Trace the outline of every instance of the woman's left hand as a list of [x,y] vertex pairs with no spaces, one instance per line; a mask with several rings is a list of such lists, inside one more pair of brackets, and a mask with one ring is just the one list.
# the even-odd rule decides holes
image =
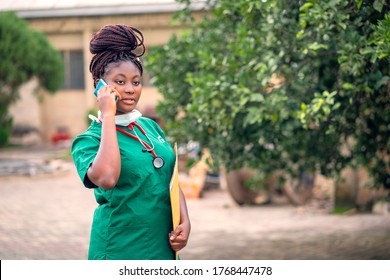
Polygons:
[[190,231],[190,224],[189,222],[185,222],[180,224],[179,224],[176,229],[172,231],[169,235],[169,241],[172,248],[175,252],[176,252],[182,249],[186,246],[189,237]]

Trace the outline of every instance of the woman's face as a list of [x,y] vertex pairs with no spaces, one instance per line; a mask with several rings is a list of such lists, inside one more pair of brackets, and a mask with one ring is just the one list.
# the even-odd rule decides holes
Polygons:
[[142,90],[141,79],[141,75],[139,70],[133,62],[129,61],[121,61],[112,63],[107,66],[107,71],[103,79],[105,80],[108,85],[116,87],[114,88],[118,91],[122,98],[123,99],[117,101],[117,109],[116,114],[118,115],[128,113],[132,111],[136,106],[140,98]]

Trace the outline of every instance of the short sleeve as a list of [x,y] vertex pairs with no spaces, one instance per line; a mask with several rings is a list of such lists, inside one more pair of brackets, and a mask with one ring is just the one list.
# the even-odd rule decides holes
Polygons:
[[97,188],[97,186],[90,181],[87,175],[88,168],[90,167],[94,160],[98,151],[100,143],[99,139],[96,138],[90,135],[79,135],[74,139],[72,146],[72,157],[77,170],[79,176],[83,183],[85,187],[90,188]]

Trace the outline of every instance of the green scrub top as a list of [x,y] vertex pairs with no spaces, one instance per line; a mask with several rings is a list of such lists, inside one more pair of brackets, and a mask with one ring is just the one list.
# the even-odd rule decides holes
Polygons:
[[[88,188],[94,188],[95,197],[98,204],[94,214],[91,232],[88,259],[99,259],[142,260],[175,259],[175,255],[169,243],[168,235],[172,229],[172,221],[169,191],[169,185],[175,161],[175,157],[172,147],[167,141],[162,130],[153,120],[142,117],[136,121],[144,130],[154,145],[156,154],[164,159],[165,163],[162,168],[156,169],[152,163],[154,158],[152,153],[143,151],[143,147],[140,142],[118,131],[117,134],[121,158],[121,170],[119,179],[115,187],[111,190],[105,190],[94,185],[87,177],[87,170],[94,160],[99,148],[101,135],[101,123],[94,121],[87,130],[75,138],[72,145],[72,156],[79,175],[84,184]],[[142,140],[151,145],[148,139],[134,126],[138,135]],[[120,126],[121,128],[134,134],[129,128]]]

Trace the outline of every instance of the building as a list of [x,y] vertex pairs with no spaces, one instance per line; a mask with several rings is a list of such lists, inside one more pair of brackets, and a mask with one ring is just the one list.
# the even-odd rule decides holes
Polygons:
[[[0,5],[0,11],[14,11],[22,18],[28,21],[31,28],[39,30],[46,34],[51,44],[61,52],[64,60],[65,68],[65,81],[63,86],[54,96],[47,93],[40,93],[41,99],[33,95],[34,81],[28,83],[21,88],[21,99],[10,109],[14,120],[14,126],[38,131],[38,142],[48,143],[55,133],[64,128],[72,138],[87,128],[87,116],[90,109],[97,108],[96,98],[93,94],[93,82],[89,70],[89,62],[91,58],[89,51],[89,42],[91,35],[104,25],[121,23],[133,26],[141,30],[145,38],[146,49],[151,46],[164,44],[174,33],[178,33],[184,26],[172,25],[172,16],[182,7],[173,0],[124,0],[120,1],[84,0],[61,1],[57,0],[1,0]],[[143,95],[138,105],[138,109],[145,112],[154,107],[162,97],[150,83],[148,76],[145,72],[143,83]],[[195,17],[200,18],[204,12],[205,1],[195,1],[192,7]]]

